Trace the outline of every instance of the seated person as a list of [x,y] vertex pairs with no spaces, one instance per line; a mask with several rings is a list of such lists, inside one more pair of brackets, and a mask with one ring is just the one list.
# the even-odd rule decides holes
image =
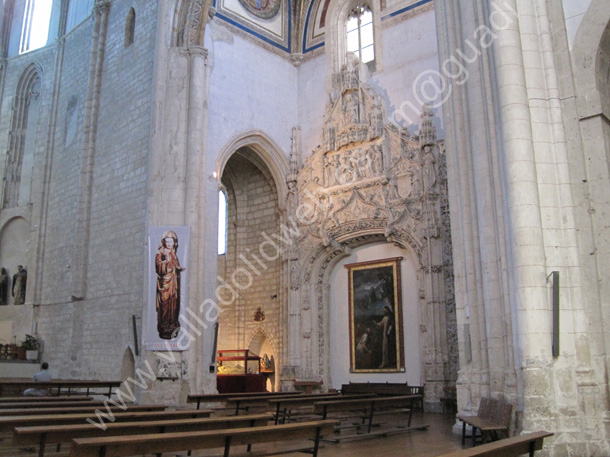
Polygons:
[[[48,370],[49,366],[47,362],[43,362],[41,366],[41,371],[37,372],[33,377],[33,382],[46,382],[51,381],[52,377]],[[31,388],[24,391],[24,395],[29,396],[44,396],[48,395],[48,389],[41,389]]]

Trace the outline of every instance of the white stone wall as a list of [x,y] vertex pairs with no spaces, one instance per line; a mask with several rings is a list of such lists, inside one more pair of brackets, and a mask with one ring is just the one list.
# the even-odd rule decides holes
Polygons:
[[230,141],[249,132],[261,132],[265,134],[279,146],[288,158],[291,141],[291,128],[298,124],[295,87],[297,79],[297,70],[289,61],[271,53],[236,35],[231,34],[223,24],[214,21],[209,24],[206,45],[210,67],[209,112],[207,147],[207,155],[211,158],[217,157]]
[[[113,2],[109,9],[100,92],[88,99],[89,91],[93,20],[83,22],[66,36],[65,42],[13,59],[6,75],[1,115],[4,131],[8,131],[10,104],[20,72],[31,62],[36,62],[43,70],[42,105],[36,145],[37,154],[32,195],[32,251],[28,263],[28,296],[38,295],[41,306],[35,309],[36,326],[22,330],[36,331],[45,344],[44,358],[64,377],[95,378],[120,378],[122,354],[127,346],[133,346],[131,315],[142,318],[146,230],[145,219],[147,202],[146,187],[152,111],[151,99],[156,27],[156,5],[148,1],[135,2]],[[95,149],[91,182],[90,227],[87,249],[88,264],[85,300],[71,303],[73,286],[75,233],[77,225],[79,197],[82,193],[80,181],[87,107],[92,102],[99,105],[99,122],[95,123]],[[137,15],[134,45],[124,49],[125,22],[128,10],[133,6]],[[43,227],[46,231],[43,250],[36,251],[36,236]],[[48,206],[47,219],[40,219],[42,203]],[[49,174],[50,184],[47,189],[41,181],[45,173]],[[68,107],[75,103],[75,117],[68,117]],[[59,51],[64,58],[54,67]],[[51,136],[46,134],[49,125],[53,131]],[[52,94],[59,96],[53,106]],[[53,88],[54,77],[58,84]]]

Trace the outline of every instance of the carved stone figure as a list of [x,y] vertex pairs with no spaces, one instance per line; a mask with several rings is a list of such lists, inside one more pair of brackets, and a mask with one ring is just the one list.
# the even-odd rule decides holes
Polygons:
[[411,178],[411,189],[409,193],[409,197],[418,197],[422,194],[422,189],[420,171],[417,167],[413,167],[409,169],[409,174]]
[[14,304],[16,305],[25,304],[26,287],[27,277],[27,272],[22,265],[18,265],[18,272],[13,276],[12,295],[14,298]]
[[432,149],[429,145],[424,147],[423,164],[423,171],[422,169],[424,190],[427,194],[434,185],[436,181],[436,176],[435,165],[436,159]]
[[0,306],[8,304],[7,299],[8,280],[9,281],[8,275],[5,268],[4,267],[0,269]]
[[356,93],[348,93],[345,97],[344,113],[345,117],[345,124],[354,124],[359,122],[359,116],[358,97]]

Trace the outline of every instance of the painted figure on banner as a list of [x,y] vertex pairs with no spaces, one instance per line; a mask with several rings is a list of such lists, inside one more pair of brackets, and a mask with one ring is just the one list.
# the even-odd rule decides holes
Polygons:
[[14,304],[16,305],[25,304],[26,289],[27,277],[27,272],[22,265],[18,265],[18,272],[13,276],[12,295],[14,298]]
[[162,239],[155,257],[155,268],[157,276],[156,304],[157,318],[157,329],[160,338],[168,340],[172,339],[176,337],[180,328],[179,318],[180,310],[180,298],[181,294],[180,281],[180,274],[185,268],[181,267],[177,254],[178,246],[178,237],[174,231],[170,230],[163,233]]
[[3,266],[0,270],[0,306],[8,304],[7,297],[8,284],[9,280],[8,275],[6,270]]
[[383,307],[384,317],[375,325],[381,330],[382,336],[382,360],[379,368],[392,368],[396,367],[395,358],[392,353],[394,352],[395,334],[394,317],[392,311],[388,305]]

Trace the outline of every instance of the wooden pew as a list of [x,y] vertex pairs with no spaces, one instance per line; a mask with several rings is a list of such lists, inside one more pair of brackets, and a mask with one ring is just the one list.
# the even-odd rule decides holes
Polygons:
[[198,410],[202,402],[207,402],[213,403],[220,402],[226,402],[228,398],[235,397],[272,397],[280,395],[284,396],[291,395],[299,395],[303,393],[294,391],[292,392],[261,392],[239,393],[229,393],[207,394],[189,394],[187,397],[187,403],[196,403],[196,407]]
[[300,451],[311,453],[313,457],[317,457],[320,439],[325,434],[331,433],[338,421],[332,420],[322,420],[309,422],[246,428],[241,428],[196,432],[189,432],[137,435],[121,437],[85,438],[73,439],[70,453],[70,457],[119,457],[148,454],[217,448],[224,448],[224,456],[228,457],[232,446],[247,445],[270,442],[283,441],[306,440],[313,439],[314,445]]
[[371,382],[358,382],[354,383],[350,382],[349,384],[343,384],[340,391],[344,394],[373,393],[379,396],[401,395],[421,395],[421,399],[414,403],[414,408],[423,410],[424,386],[411,386],[407,383]]
[[318,401],[339,400],[347,400],[351,399],[375,397],[375,394],[365,394],[343,395],[336,393],[315,394],[309,395],[303,395],[296,397],[279,397],[272,399],[268,399],[267,401],[271,409],[275,411],[275,424],[279,423],[281,417],[281,422],[285,423],[287,418],[289,417],[293,409],[302,408],[310,408],[313,410],[314,403]]
[[2,408],[4,404],[9,403],[16,403],[49,402],[51,403],[55,402],[70,401],[78,401],[82,402],[87,401],[92,401],[94,397],[88,396],[21,396],[19,397],[0,397],[0,408]]
[[0,403],[0,411],[6,409],[22,409],[45,408],[63,408],[86,407],[103,407],[105,401],[89,401],[85,402],[81,401],[58,401],[54,402],[46,401],[32,401],[30,402],[20,402]]
[[44,457],[46,444],[57,444],[69,442],[73,439],[79,438],[166,433],[199,431],[262,426],[267,425],[273,416],[269,413],[258,415],[186,419],[124,422],[118,423],[109,423],[104,430],[89,424],[55,425],[34,427],[28,426],[14,428],[13,445],[17,447],[22,446],[39,446],[39,457]]
[[292,394],[286,395],[286,392],[279,392],[263,396],[254,396],[250,395],[244,396],[241,394],[235,394],[231,397],[226,398],[225,402],[226,408],[235,408],[235,414],[238,415],[241,409],[248,412],[251,407],[267,407],[269,399],[277,398],[298,397],[300,398],[303,394],[298,394],[296,395]]
[[103,412],[110,408],[111,411],[123,411],[127,410],[138,411],[161,411],[167,408],[167,405],[149,405],[127,404],[127,408],[123,408],[118,406],[95,406],[97,405],[79,407],[57,408],[53,407],[41,408],[18,408],[0,409],[0,417],[9,416],[37,415],[46,414],[50,415],[65,414],[88,413],[92,414],[98,409]]
[[363,425],[368,419],[367,433],[370,433],[375,413],[390,408],[395,411],[398,407],[400,412],[404,412],[408,411],[409,415],[408,420],[408,428],[411,424],[412,414],[412,403],[422,397],[418,395],[406,395],[404,396],[377,397],[341,400],[335,400],[315,402],[314,405],[313,413],[322,416],[322,419],[326,419],[329,414],[339,412],[349,412],[358,411],[363,413]]
[[54,380],[47,382],[36,382],[29,378],[9,378],[7,379],[0,379],[0,396],[4,396],[4,393],[8,391],[14,391],[15,389],[24,390],[28,388],[32,388],[49,389],[49,395],[61,396],[62,388],[67,396],[71,395],[73,389],[85,389],[88,396],[92,389],[108,389],[106,394],[109,398],[112,394],[112,388],[121,386],[122,382],[115,380]]
[[467,449],[444,454],[438,457],[515,457],[527,454],[531,457],[534,457],[535,451],[542,449],[544,438],[552,436],[553,432],[539,431],[522,435],[504,439]]
[[490,441],[499,439],[498,433],[503,433],[508,436],[511,419],[512,409],[512,404],[489,398],[481,398],[478,412],[476,416],[457,415],[457,418],[462,421],[463,425],[462,432],[462,444],[465,444],[466,432],[466,425],[472,426],[472,437],[474,446],[476,439],[476,431],[480,430],[483,443]]
[[[68,424],[80,424],[87,423],[87,419],[91,419],[97,424],[100,420],[94,414],[88,413],[78,413],[80,414],[48,415],[42,415],[30,416],[32,415],[0,417],[0,432],[12,431],[15,427],[24,426],[38,426]],[[114,422],[126,422],[156,420],[172,420],[182,418],[186,418],[209,417],[213,410],[199,410],[189,409],[186,410],[144,411],[137,411],[113,412],[113,420],[104,419],[103,422],[107,425]]]

